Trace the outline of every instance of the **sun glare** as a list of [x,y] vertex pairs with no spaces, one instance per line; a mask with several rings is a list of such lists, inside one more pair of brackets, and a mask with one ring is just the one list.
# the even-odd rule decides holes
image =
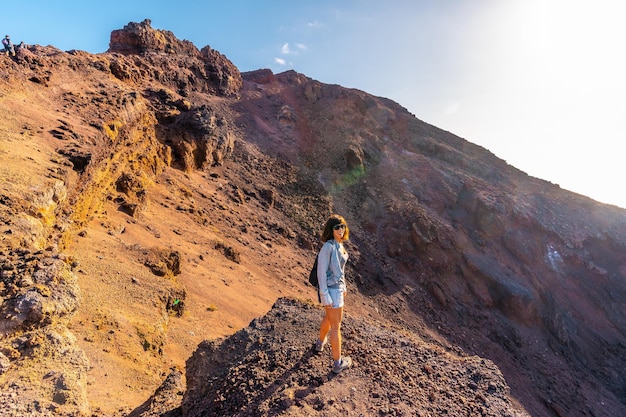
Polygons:
[[[483,145],[508,162],[534,176],[552,181],[569,190],[589,196],[600,201],[626,207],[626,195],[616,194],[610,185],[617,179],[626,178],[626,170],[616,149],[626,130],[626,60],[622,51],[626,28],[620,20],[626,11],[626,2],[606,0],[593,1],[527,0],[518,2],[490,3],[488,11],[481,10],[474,26],[476,46],[471,64],[475,79],[483,89],[474,106],[469,105],[462,108],[491,108],[488,121],[491,126],[485,126],[485,116],[477,113],[463,115],[465,124],[475,123],[469,141],[487,140]],[[491,132],[493,137],[477,136],[484,132]]]

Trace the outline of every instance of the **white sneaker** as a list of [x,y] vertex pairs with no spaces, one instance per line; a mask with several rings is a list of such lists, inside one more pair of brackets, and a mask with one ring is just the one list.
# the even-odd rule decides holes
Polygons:
[[315,346],[315,351],[319,353],[323,352],[325,346],[327,342],[328,338],[326,337],[323,341],[317,340]]
[[347,356],[343,356],[339,362],[334,364],[332,371],[333,373],[338,374],[342,372],[344,370],[352,366],[352,362],[351,358]]

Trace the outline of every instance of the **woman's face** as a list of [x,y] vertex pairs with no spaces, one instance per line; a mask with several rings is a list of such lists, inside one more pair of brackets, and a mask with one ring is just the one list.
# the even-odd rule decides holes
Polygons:
[[346,225],[344,224],[338,224],[333,227],[333,236],[336,241],[342,241],[346,230]]

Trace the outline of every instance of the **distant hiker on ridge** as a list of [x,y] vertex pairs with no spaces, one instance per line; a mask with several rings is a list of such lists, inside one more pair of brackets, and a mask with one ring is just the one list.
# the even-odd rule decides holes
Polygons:
[[2,42],[3,45],[5,50],[5,54],[7,55],[11,54],[12,56],[16,55],[14,47],[10,39],[10,35],[6,35]]

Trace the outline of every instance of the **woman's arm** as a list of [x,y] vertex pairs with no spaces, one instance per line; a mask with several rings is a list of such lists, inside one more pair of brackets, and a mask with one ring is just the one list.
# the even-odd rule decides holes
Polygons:
[[319,287],[320,298],[323,305],[328,305],[332,304],[332,300],[330,297],[327,285],[327,271],[329,267],[331,262],[332,246],[329,242],[326,242],[321,249],[318,255],[318,261],[317,272]]

